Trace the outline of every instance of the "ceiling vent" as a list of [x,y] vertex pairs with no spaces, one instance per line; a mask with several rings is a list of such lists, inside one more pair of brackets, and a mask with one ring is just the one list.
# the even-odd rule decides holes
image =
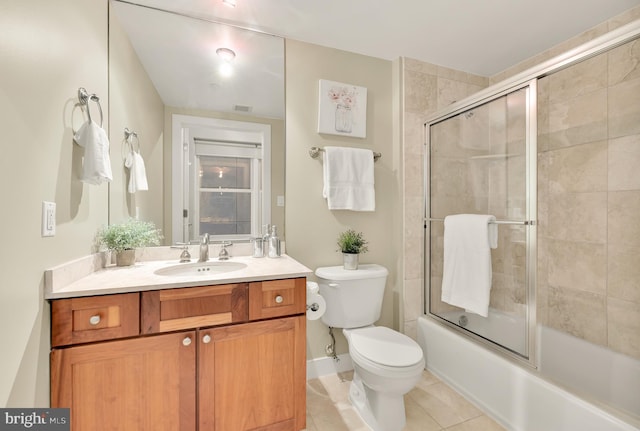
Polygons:
[[241,105],[234,105],[234,111],[246,113],[248,113],[252,111],[252,107],[251,106]]

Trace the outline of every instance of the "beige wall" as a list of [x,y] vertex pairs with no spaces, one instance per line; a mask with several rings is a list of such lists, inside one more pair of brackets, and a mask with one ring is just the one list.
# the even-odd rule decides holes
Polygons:
[[[105,117],[104,128],[108,126],[107,36],[107,2],[103,0],[30,0],[9,0],[2,3],[0,18],[0,129],[2,133],[2,147],[0,161],[0,193],[3,203],[0,219],[3,245],[0,249],[0,339],[3,343],[0,358],[0,407],[48,406],[49,305],[43,299],[43,273],[45,269],[92,252],[92,242],[97,229],[108,222],[108,185],[85,185],[79,181],[82,151],[72,140],[73,130],[77,130],[84,121],[82,111],[76,106],[78,88],[83,87],[100,97]],[[41,238],[41,202],[46,200],[57,203],[56,237]],[[96,106],[92,106],[93,118],[99,116]]]
[[[112,165],[114,180],[110,186],[109,223],[117,223],[130,217],[138,217],[143,220],[153,221],[159,228],[163,228],[163,150],[164,104],[142,65],[125,32],[120,25],[115,14],[111,12],[109,23],[109,70],[110,130]],[[123,160],[130,148],[124,141],[124,131],[125,127],[138,134],[140,149],[145,165],[149,190],[132,194],[128,192],[129,170],[124,167]]]
[[[369,241],[369,252],[361,256],[362,263],[378,263],[388,268],[390,273],[385,294],[382,314],[379,324],[398,327],[393,318],[397,313],[396,299],[401,286],[401,209],[399,161],[394,147],[392,129],[392,62],[295,41],[286,40],[286,167],[286,205],[287,253],[313,270],[321,266],[342,265],[342,256],[336,250],[336,239],[340,231],[350,227],[362,232]],[[322,195],[322,159],[312,159],[307,152],[313,146],[325,147],[330,145],[366,148],[382,153],[382,157],[375,165],[376,212],[329,211]],[[363,139],[317,134],[318,86],[320,78],[367,87],[367,137]],[[309,358],[325,357],[324,347],[330,342],[327,327],[320,321],[308,321],[307,346]],[[344,338],[338,333],[337,353],[347,352]]]

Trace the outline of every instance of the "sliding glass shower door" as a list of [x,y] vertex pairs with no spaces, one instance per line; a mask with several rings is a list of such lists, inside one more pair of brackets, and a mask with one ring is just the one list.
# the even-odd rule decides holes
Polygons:
[[[426,124],[427,141],[426,162],[426,258],[425,277],[428,313],[468,334],[485,340],[521,358],[529,360],[533,349],[532,329],[535,325],[535,296],[533,292],[535,277],[535,175],[536,157],[535,80],[524,86],[459,109]],[[441,301],[441,290],[444,258],[443,245],[445,217],[456,214],[487,214],[495,216],[498,230],[498,247],[491,250],[492,280],[489,317],[482,317]]]

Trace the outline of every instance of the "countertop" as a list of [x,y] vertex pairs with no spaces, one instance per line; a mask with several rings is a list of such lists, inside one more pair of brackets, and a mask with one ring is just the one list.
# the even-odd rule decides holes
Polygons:
[[[248,256],[233,256],[226,262],[238,262],[246,264],[245,268],[222,273],[206,273],[190,275],[174,275],[168,276],[155,274],[156,270],[182,264],[175,260],[152,260],[136,262],[133,266],[120,267],[95,263],[101,259],[98,254],[45,271],[45,299],[54,299],[144,291],[198,286],[304,277],[311,275],[312,271],[286,254],[278,258],[255,258]],[[208,262],[218,261],[215,257]]]

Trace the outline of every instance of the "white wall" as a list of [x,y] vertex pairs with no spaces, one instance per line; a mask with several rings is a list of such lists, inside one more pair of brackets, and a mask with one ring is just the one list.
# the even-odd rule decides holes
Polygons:
[[[349,227],[361,231],[369,242],[369,252],[361,256],[361,263],[378,263],[388,268],[390,272],[379,325],[397,327],[397,300],[401,274],[402,220],[402,206],[398,157],[394,149],[392,126],[392,62],[296,41],[286,40],[286,205],[285,212],[287,253],[312,269],[322,266],[342,265],[342,256],[337,250],[336,240],[339,233]],[[375,165],[376,212],[329,211],[322,195],[322,158],[312,159],[307,152],[313,146],[323,147],[328,145],[366,148],[382,153],[382,157]],[[324,79],[367,87],[367,137],[363,139],[331,135],[317,134],[318,84],[319,79]],[[324,346],[330,342],[327,327],[320,321],[308,321],[307,338],[307,351],[310,358],[325,357]],[[346,343],[340,332],[337,353],[347,352]]]
[[[108,188],[106,184],[95,186],[84,185],[77,179],[81,165],[81,148],[72,142],[73,129],[77,130],[83,122],[82,112],[76,106],[78,88],[82,86],[100,97],[105,117],[105,129],[108,125],[107,36],[107,0],[3,0],[0,6],[0,101],[0,194],[2,201],[0,224],[2,244],[0,248],[0,340],[2,347],[0,358],[0,406],[15,407],[48,406],[49,368],[49,307],[43,298],[43,273],[45,269],[90,253],[94,236],[98,228],[107,223],[108,205]],[[41,205],[44,200],[57,203],[56,237],[41,238]],[[96,107],[92,106],[93,117],[99,117]]]

